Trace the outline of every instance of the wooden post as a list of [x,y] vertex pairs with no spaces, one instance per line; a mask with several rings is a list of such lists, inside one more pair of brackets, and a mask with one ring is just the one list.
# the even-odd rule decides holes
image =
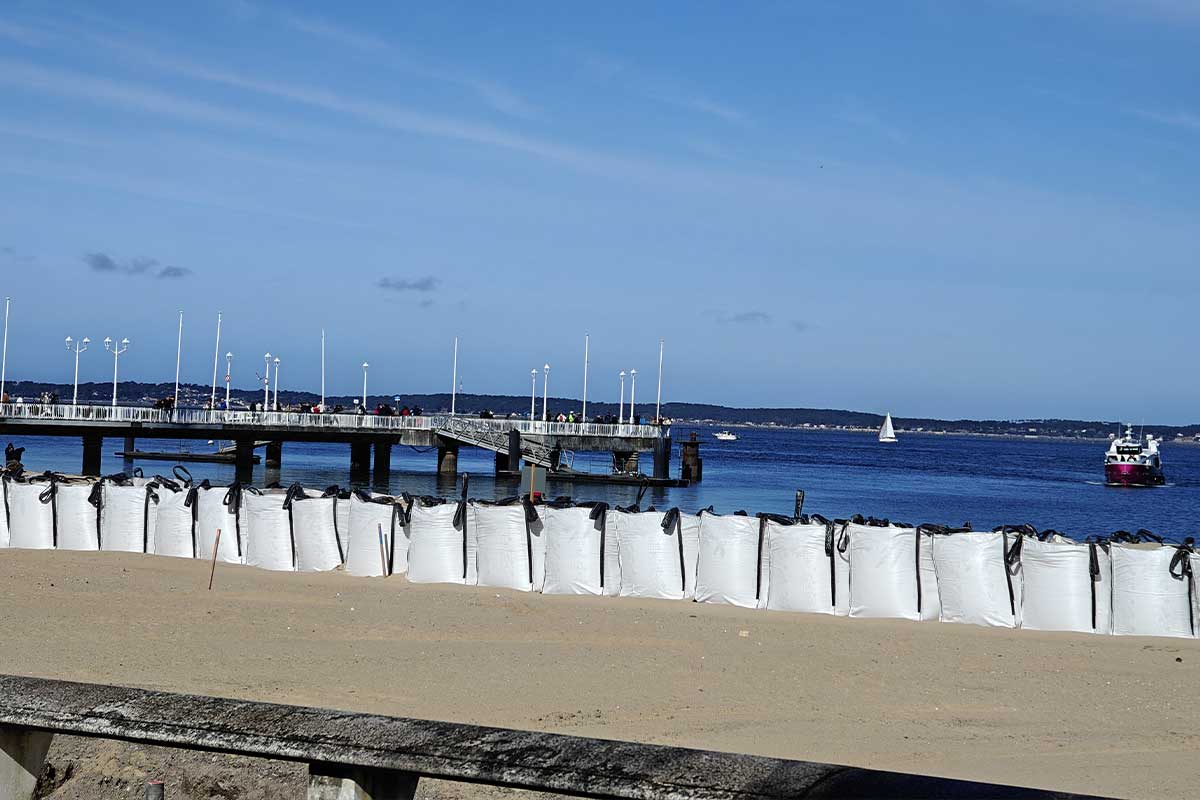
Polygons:
[[44,732],[0,725],[0,797],[10,800],[32,800],[52,739],[52,734]]
[[309,775],[308,800],[412,800],[416,792],[418,777],[415,773],[354,767],[327,763],[314,763],[309,765]]
[[211,592],[215,575],[215,566],[217,562],[217,558],[219,549],[219,542],[221,534],[221,530],[219,527],[216,531],[212,556],[212,560],[210,574],[210,580],[208,588]]
[[388,577],[388,564],[386,554],[385,540],[383,531],[382,524],[378,524],[378,538],[381,561],[381,576]]

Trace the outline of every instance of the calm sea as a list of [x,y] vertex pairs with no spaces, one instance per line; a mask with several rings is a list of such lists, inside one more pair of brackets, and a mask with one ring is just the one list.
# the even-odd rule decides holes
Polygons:
[[[1116,489],[1103,486],[1102,458],[1107,443],[1033,439],[996,439],[959,436],[903,435],[897,444],[880,445],[871,433],[740,428],[738,441],[725,443],[712,439],[712,429],[676,426],[672,475],[678,475],[678,444],[694,429],[702,440],[704,481],[685,488],[648,490],[642,505],[674,506],[691,511],[711,505],[725,514],[739,510],[790,513],[796,488],[806,490],[805,511],[843,517],[857,513],[907,522],[971,523],[978,529],[1006,523],[1030,523],[1040,529],[1053,528],[1077,537],[1143,528],[1176,540],[1197,533],[1196,511],[1200,508],[1200,446],[1166,444],[1163,455],[1169,486],[1153,489]],[[256,466],[255,483],[299,481],[309,487],[349,486],[347,445],[285,444],[282,471],[273,475]],[[393,469],[389,485],[372,487],[396,493],[455,495],[456,485],[435,475],[435,453],[397,446],[393,451]],[[30,471],[79,472],[82,447],[76,439],[25,437],[12,441],[27,448],[24,461]],[[494,479],[492,453],[463,447],[459,461],[460,472],[471,473],[471,496],[495,498],[516,494],[516,483]],[[636,500],[638,488],[551,483],[548,494],[628,504]],[[231,465],[188,464],[194,477],[220,484],[234,479]],[[124,462],[113,454],[122,441],[105,440],[104,472],[122,472]],[[607,469],[607,454],[577,454],[575,466],[596,471]],[[145,440],[141,446],[172,450],[205,444]],[[170,462],[141,462],[145,474],[170,474]],[[649,454],[643,454],[643,468],[651,469]]]

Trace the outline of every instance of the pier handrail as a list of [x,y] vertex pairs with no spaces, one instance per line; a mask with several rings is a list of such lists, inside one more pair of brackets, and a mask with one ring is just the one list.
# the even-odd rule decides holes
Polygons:
[[619,424],[544,421],[512,418],[484,418],[461,415],[454,417],[444,414],[412,416],[342,413],[338,414],[279,411],[217,410],[183,408],[170,410],[140,406],[82,405],[9,402],[0,405],[0,419],[90,423],[132,423],[166,425],[235,425],[241,427],[283,428],[313,430],[356,430],[381,432],[415,430],[433,430],[446,425],[448,420],[470,420],[478,426],[501,432],[516,429],[524,436],[549,437],[599,437],[641,439],[663,438],[671,434],[668,426],[623,423]]
[[37,678],[0,675],[0,778],[11,782],[0,790],[6,798],[31,798],[54,733],[114,739],[147,744],[309,763],[309,798],[346,797],[411,798],[422,776],[594,798],[694,800],[772,800],[786,798],[878,797],[1080,799],[1085,796],[820,763],[436,721],[413,719]]

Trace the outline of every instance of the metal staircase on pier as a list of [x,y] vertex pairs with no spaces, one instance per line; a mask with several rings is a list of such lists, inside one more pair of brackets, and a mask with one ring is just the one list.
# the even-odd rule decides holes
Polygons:
[[[506,454],[509,452],[509,434],[474,418],[464,417],[447,417],[435,429],[436,435],[464,444]],[[533,463],[548,469],[552,467],[552,448],[541,442],[522,436],[521,441],[521,456],[526,462]],[[575,452],[561,449],[557,467],[561,471],[571,470]]]

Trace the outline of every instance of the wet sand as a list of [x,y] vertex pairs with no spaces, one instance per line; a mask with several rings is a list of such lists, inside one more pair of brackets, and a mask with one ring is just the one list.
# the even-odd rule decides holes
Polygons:
[[284,574],[220,564],[214,591],[207,592],[208,566],[202,562],[141,555],[0,550],[0,672],[87,681],[761,754],[1127,797],[1191,796],[1200,777],[1200,642],[1012,631],[935,623],[860,620],[748,610],[681,602],[549,596],[473,587],[410,585],[403,578],[367,579],[340,574]]

